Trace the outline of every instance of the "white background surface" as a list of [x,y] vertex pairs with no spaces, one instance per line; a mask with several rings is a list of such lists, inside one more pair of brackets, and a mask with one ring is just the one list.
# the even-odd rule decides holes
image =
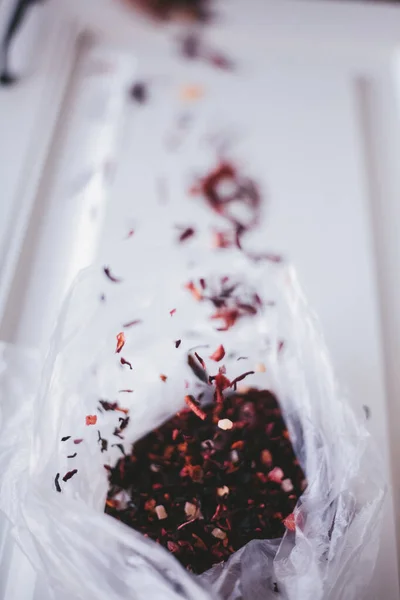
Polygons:
[[[192,83],[204,85],[205,95],[195,108],[204,131],[234,127],[239,141],[234,150],[262,181],[269,200],[262,243],[293,260],[310,299],[319,314],[339,378],[357,414],[363,419],[363,403],[371,407],[369,426],[384,457],[387,473],[390,479],[389,452],[395,457],[397,445],[393,435],[388,445],[388,419],[394,429],[393,388],[385,377],[382,340],[388,316],[380,308],[382,277],[378,276],[382,235],[375,220],[382,216],[377,189],[371,189],[370,165],[358,78],[362,77],[382,91],[387,103],[395,83],[388,53],[377,48],[372,60],[355,43],[343,52],[344,41],[333,31],[328,45],[321,42],[320,33],[334,23],[339,31],[350,23],[345,7],[335,8],[336,20],[305,2],[303,15],[314,16],[314,45],[300,36],[288,35],[278,18],[266,26],[271,35],[241,45],[239,54],[245,75],[245,85],[233,77],[187,66],[177,68],[169,57],[162,58],[143,42],[137,44],[138,72],[150,80],[151,100],[145,107],[126,106],[120,151],[115,157],[118,167],[117,178],[106,208],[106,219],[98,219],[98,231],[88,255],[98,254],[106,263],[112,245],[142,218],[157,218],[158,203],[154,185],[157,174],[173,176],[176,160],[192,169],[199,150],[189,144],[178,157],[165,155],[160,129],[174,121],[179,110],[180,85]],[[60,156],[50,169],[53,183],[45,186],[43,195],[31,199],[47,209],[38,211],[10,291],[2,327],[2,339],[45,346],[71,269],[70,250],[81,249],[87,235],[76,235],[75,222],[86,219],[92,207],[90,199],[64,207],[67,200],[61,192],[72,144],[78,144],[84,110],[80,86],[88,86],[82,77],[69,86],[70,94],[52,150]],[[368,600],[380,597],[390,600],[399,598],[393,506],[390,494],[386,504],[381,550]],[[21,118],[27,119],[26,94],[33,93],[38,80],[34,77],[22,88],[0,93],[0,117],[17,131],[12,147],[16,157],[33,137]],[[0,169],[7,186],[0,206],[9,232],[13,222],[8,220],[26,162],[14,161],[12,171],[4,160]],[[373,125],[383,119],[378,93],[369,96]],[[19,580],[16,591],[3,584],[5,600],[19,599],[28,581]],[[393,20],[384,10],[376,21],[377,40]],[[56,280],[50,280],[43,260],[50,253],[58,274]],[[296,11],[288,3],[287,24],[293,28]],[[73,64],[75,48],[72,44],[66,63]],[[0,144],[0,156],[10,154],[3,140]],[[18,572],[20,558],[16,557],[11,572]],[[80,167],[69,174],[72,179],[80,175]],[[362,30],[363,20],[358,12],[358,31]],[[388,151],[397,147],[394,141],[384,147]],[[46,292],[53,302],[40,302]],[[392,121],[384,126],[395,135]],[[29,106],[31,120],[39,115]],[[387,202],[393,190],[387,182]],[[171,73],[171,82],[166,81],[165,72]],[[385,384],[393,396],[386,395]],[[0,242],[8,239],[3,232]],[[274,47],[272,38],[280,40]]]

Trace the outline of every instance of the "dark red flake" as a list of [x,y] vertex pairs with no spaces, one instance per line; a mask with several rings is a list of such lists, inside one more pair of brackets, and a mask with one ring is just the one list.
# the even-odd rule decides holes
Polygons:
[[133,368],[130,362],[125,359],[126,358],[121,357],[120,360],[121,365],[127,365],[130,369],[131,371]]
[[204,370],[205,368],[205,363],[204,361],[197,352],[194,352],[195,355],[197,359],[200,363],[203,368]]
[[205,383],[209,383],[209,378],[205,369],[200,366],[193,356],[189,354],[188,357],[187,361],[189,366],[196,377]]
[[[123,389],[118,391],[120,392],[118,393],[132,393],[135,391],[132,389]],[[123,409],[124,411],[126,410],[127,412],[127,409]]]
[[72,437],[70,436],[64,436],[66,437],[62,437],[61,440],[63,442],[64,442],[70,439]]
[[139,104],[144,104],[148,99],[148,89],[145,83],[143,82],[137,82],[132,85],[132,86],[130,90],[130,95],[133,100]]
[[[225,161],[221,163],[205,177],[192,187],[191,192],[195,194],[201,194],[208,203],[211,208],[218,214],[226,218],[233,226],[234,241],[240,247],[240,236],[258,223],[261,203],[261,197],[255,182],[238,174],[237,169],[231,164]],[[245,224],[238,220],[231,208],[231,207],[240,203],[248,208],[249,216]],[[228,238],[223,234],[216,238],[217,247],[224,247],[228,242]],[[229,184],[229,192],[221,191],[221,184]]]
[[171,318],[176,312],[176,308],[173,309],[169,311],[170,313]]
[[115,275],[112,275],[109,267],[104,267],[103,269],[105,274],[108,278],[109,280],[113,282],[118,283],[122,281],[122,279],[114,276]]
[[75,458],[77,455],[76,451],[74,454],[66,456],[68,457],[66,458]]
[[181,339],[177,340],[173,343],[175,343],[175,348],[179,348],[180,344],[181,344],[181,340],[179,340]]
[[180,234],[179,238],[179,242],[183,242],[188,239],[192,237],[195,233],[195,231],[192,227],[188,227]]
[[141,323],[143,322],[139,319],[137,319],[126,323],[121,326],[124,328],[128,328]]
[[248,376],[255,373],[254,371],[248,371],[237,377],[231,382],[230,387],[233,387],[235,391],[236,389],[237,383],[241,381],[247,377]]
[[57,492],[61,492],[61,488],[59,484],[60,473],[57,473],[54,481],[56,490]]
[[163,374],[160,374],[160,379],[164,382],[168,381],[167,380],[167,376]]
[[185,397],[185,402],[188,406],[199,418],[203,420],[206,419],[206,415],[197,404],[194,399],[193,396],[187,395]]
[[223,397],[223,391],[231,386],[231,382],[225,375],[225,367],[220,367],[217,375],[209,377],[209,382],[214,383],[215,387],[215,398],[216,402],[222,403],[224,398]]
[[221,308],[214,313],[210,318],[214,320],[216,319],[220,319],[224,321],[224,325],[216,329],[219,331],[226,331],[233,327],[240,316],[240,311],[236,308]]
[[208,62],[209,60],[210,64],[222,70],[225,70],[230,71],[234,69],[234,65],[233,61],[226,56],[225,55],[213,53],[208,58]]
[[[99,402],[102,407],[105,411],[117,411],[125,413],[123,414],[128,414],[129,410],[125,408],[121,408],[118,403],[119,402],[113,402],[113,403],[103,400],[99,400]],[[120,392],[133,392],[133,390],[120,390]]]
[[101,434],[99,430],[98,431],[98,443],[100,444],[102,453],[108,450],[108,441],[104,438],[101,437]]
[[77,468],[66,473],[63,478],[62,478],[64,482],[66,482],[74,476],[78,471]]
[[115,444],[113,444],[110,446],[115,447],[116,447],[121,451],[124,456],[126,456],[125,450],[123,444],[119,443]]
[[83,442],[83,439],[74,439],[73,443],[74,441],[74,445],[75,444],[77,445]]

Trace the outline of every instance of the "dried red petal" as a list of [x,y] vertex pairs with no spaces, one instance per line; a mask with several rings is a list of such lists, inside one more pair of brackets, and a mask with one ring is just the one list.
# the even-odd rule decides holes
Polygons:
[[220,69],[225,70],[232,71],[234,68],[234,64],[232,60],[231,60],[227,57],[221,54],[212,54],[208,57],[208,62],[209,60],[210,64]]
[[87,426],[94,425],[97,423],[97,416],[95,415],[87,415],[85,421],[86,419],[86,424]]
[[73,443],[77,445],[83,442],[83,439],[81,438],[79,439],[74,439]]
[[231,386],[230,380],[225,376],[224,371],[225,373],[224,367],[220,367],[218,374],[209,378],[210,383],[214,382],[215,386],[215,398],[216,402],[223,402],[223,391]]
[[214,352],[209,358],[214,361],[218,362],[224,358],[225,354],[225,350],[223,345],[220,345]]
[[236,390],[236,387],[237,383],[241,381],[247,377],[247,376],[255,373],[255,371],[248,371],[237,377],[233,380],[232,381],[230,385],[232,387]]
[[201,356],[196,352],[194,352],[195,355],[197,359],[200,363],[203,368],[204,370],[205,368],[205,363]]
[[122,279],[112,275],[109,267],[104,267],[103,270],[105,274],[108,278],[111,281],[117,283],[122,282]]
[[134,369],[133,368],[131,363],[124,358],[122,357],[121,356],[120,361],[121,365],[125,365],[129,366],[130,370]]
[[223,248],[223,249],[231,247],[233,244],[232,237],[230,232],[226,232],[218,231],[213,233],[213,237],[212,246],[215,248]]
[[63,478],[62,478],[64,482],[65,482],[72,478],[78,471],[77,468],[66,473]]
[[199,301],[203,297],[201,292],[195,285],[192,281],[191,281],[186,284],[185,283],[185,288],[189,290],[192,294],[195,299]]
[[173,309],[169,311],[170,313],[171,318],[176,312],[176,308]]
[[181,340],[179,339],[180,340],[176,340],[175,343],[175,348],[179,348],[180,344],[181,344]]
[[116,338],[117,340],[116,353],[119,353],[122,349],[125,344],[126,340],[125,335],[123,332],[121,332],[117,334]]
[[168,381],[167,380],[167,376],[163,374],[160,374],[160,379],[164,382]]
[[212,315],[211,319],[215,320],[216,319],[222,319],[224,322],[224,326],[216,329],[219,331],[225,331],[233,327],[240,316],[239,310],[235,308],[221,308]]
[[191,227],[187,227],[180,235],[179,238],[179,242],[182,242],[190,238],[195,234],[195,230]]
[[290,513],[284,520],[283,523],[287,529],[291,531],[295,531],[296,530],[296,526],[295,517],[294,513]]
[[197,415],[200,419],[205,420],[207,415],[201,409],[196,403],[193,397],[194,396],[186,395],[184,399],[189,408]]
[[142,323],[142,320],[138,319],[131,321],[126,323],[121,326],[124,328],[128,328],[138,324]]

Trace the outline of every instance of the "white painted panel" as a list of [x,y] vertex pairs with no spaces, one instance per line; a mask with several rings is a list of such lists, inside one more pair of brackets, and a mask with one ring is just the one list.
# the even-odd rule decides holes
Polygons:
[[[356,82],[342,67],[327,69],[276,61],[264,59],[240,80],[225,74],[216,76],[185,66],[175,70],[175,78],[169,86],[162,84],[162,73],[167,67],[150,59],[142,66],[142,71],[156,82],[149,88],[152,96],[146,107],[133,107],[126,127],[124,152],[121,156],[119,178],[110,206],[100,251],[104,261],[108,261],[113,245],[123,238],[132,226],[147,220],[153,220],[155,230],[162,228],[165,221],[175,217],[177,224],[190,223],[190,198],[179,191],[188,187],[191,174],[201,171],[210,150],[204,143],[205,134],[222,130],[235,132],[237,140],[232,152],[242,159],[259,179],[268,196],[268,208],[263,229],[253,244],[283,254],[295,264],[311,303],[319,315],[339,379],[359,417],[364,418],[363,404],[370,408],[372,418],[367,423],[383,456],[389,480],[390,476],[386,403],[374,251],[369,211],[369,193],[365,178],[364,150],[360,127]],[[390,494],[385,507],[384,529],[378,565],[368,600],[380,594],[391,600],[398,599],[397,562],[395,543],[395,522]],[[205,96],[194,110],[199,117],[196,135],[190,136],[177,154],[165,152],[165,141],[180,110],[192,108],[177,101],[182,83],[204,84]],[[163,207],[156,192],[158,176],[166,178],[172,198]]]

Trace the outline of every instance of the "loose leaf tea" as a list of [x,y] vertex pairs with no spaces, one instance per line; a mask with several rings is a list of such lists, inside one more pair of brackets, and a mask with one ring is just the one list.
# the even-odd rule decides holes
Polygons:
[[[293,510],[305,486],[304,474],[294,454],[287,430],[276,398],[270,391],[251,389],[245,393],[232,393],[221,402],[200,406],[193,396],[186,396],[185,401],[190,409],[182,411],[135,443],[130,455],[121,458],[114,468],[108,468],[110,483],[106,512],[141,532],[164,546],[189,570],[195,573],[202,573],[213,565],[225,560],[234,552],[253,539],[270,539],[282,537],[286,529],[295,530]],[[118,499],[123,490],[129,492],[130,502],[120,503]]]

